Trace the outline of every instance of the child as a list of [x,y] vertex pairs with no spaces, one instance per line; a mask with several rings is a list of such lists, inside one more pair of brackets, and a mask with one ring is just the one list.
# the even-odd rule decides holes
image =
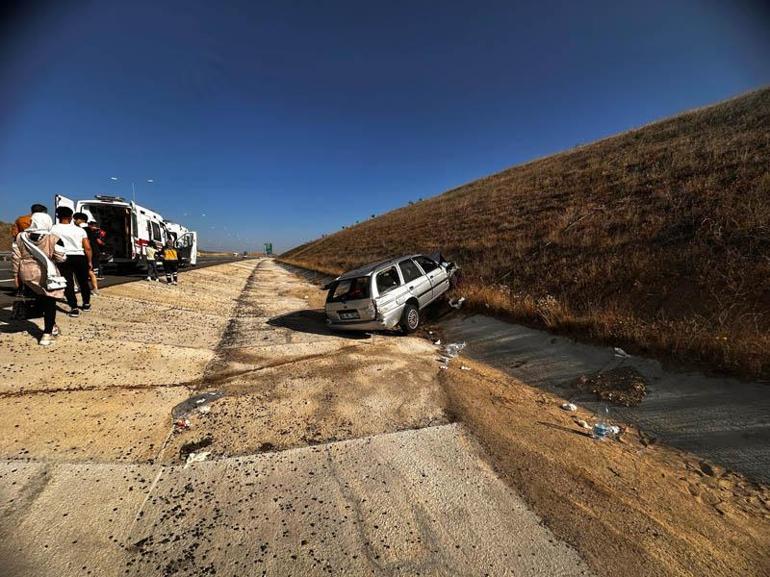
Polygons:
[[165,246],[161,252],[161,256],[163,263],[167,284],[177,285],[178,259],[178,254],[172,239],[168,239]]

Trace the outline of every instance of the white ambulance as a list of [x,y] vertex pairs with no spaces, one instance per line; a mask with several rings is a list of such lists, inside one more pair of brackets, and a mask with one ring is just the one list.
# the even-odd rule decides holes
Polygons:
[[143,264],[144,250],[149,242],[164,244],[169,238],[173,239],[178,249],[181,265],[195,265],[197,261],[197,233],[178,224],[165,221],[160,214],[117,196],[96,195],[93,200],[75,200],[56,194],[55,207],[66,206],[77,212],[84,212],[90,221],[96,221],[105,234],[101,260],[119,267]]

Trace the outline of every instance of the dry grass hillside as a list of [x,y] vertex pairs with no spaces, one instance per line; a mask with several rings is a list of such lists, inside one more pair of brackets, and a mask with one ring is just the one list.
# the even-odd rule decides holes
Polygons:
[[438,249],[461,264],[465,272],[462,292],[474,307],[531,324],[631,348],[635,351],[688,361],[750,377],[770,378],[770,89],[763,89],[708,108],[696,110],[582,147],[500,172],[288,251],[281,257],[289,263],[333,273],[397,253]]
[[7,223],[0,221],[0,252],[11,251],[11,231],[12,223]]

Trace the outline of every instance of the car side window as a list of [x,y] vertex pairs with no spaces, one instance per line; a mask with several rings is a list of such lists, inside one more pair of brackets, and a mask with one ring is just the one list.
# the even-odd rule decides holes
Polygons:
[[419,269],[411,259],[407,259],[399,263],[404,282],[408,283],[423,275]]
[[424,256],[420,256],[415,258],[415,259],[420,265],[426,274],[438,268],[438,264],[437,264],[431,259]]
[[376,280],[378,291],[380,295],[384,294],[390,290],[400,285],[400,281],[395,266],[377,274]]

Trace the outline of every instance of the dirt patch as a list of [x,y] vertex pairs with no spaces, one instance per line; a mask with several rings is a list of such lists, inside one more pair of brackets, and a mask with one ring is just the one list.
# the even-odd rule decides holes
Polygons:
[[648,383],[642,374],[633,367],[618,367],[607,371],[579,377],[571,384],[574,388],[582,392],[589,392],[595,395],[600,400],[614,404],[628,407],[640,404],[646,395]]
[[[463,358],[470,371],[461,371],[457,362],[441,374],[452,414],[467,426],[483,444],[499,474],[517,490],[557,536],[574,545],[599,574],[633,577],[666,576],[767,576],[770,569],[770,487],[756,484],[696,457],[659,444],[643,443],[644,436],[630,426],[619,441],[594,441],[573,422],[574,414],[560,410],[562,399],[523,384],[484,365]],[[593,415],[580,409],[576,416],[591,422]]]
[[209,435],[215,439],[209,450],[216,456],[233,456],[293,448],[448,423],[445,412],[446,400],[437,379],[438,368],[432,346],[419,339],[376,336],[364,345],[350,345],[344,340],[337,341],[337,346],[331,351],[301,356],[292,356],[290,344],[282,349],[285,357],[229,377],[216,384],[225,395],[210,404],[209,412],[189,411],[191,428],[172,437],[167,455],[176,455],[183,444]]

